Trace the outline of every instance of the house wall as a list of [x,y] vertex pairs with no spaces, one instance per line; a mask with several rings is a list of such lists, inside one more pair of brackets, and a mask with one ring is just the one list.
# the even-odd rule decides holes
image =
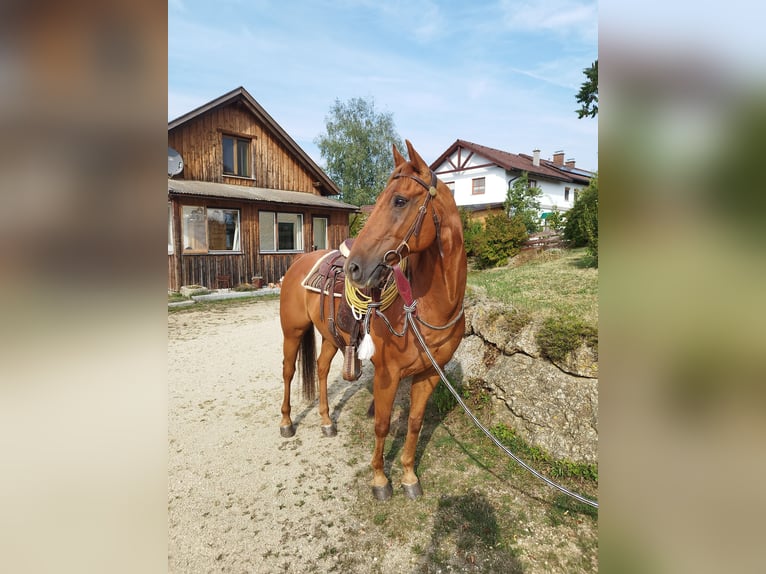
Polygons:
[[[239,102],[220,108],[214,109],[168,132],[168,145],[180,153],[184,161],[184,170],[176,178],[286,190],[297,191],[320,195],[313,184],[314,180],[295,158],[272,136],[243,103]],[[251,138],[251,178],[223,176],[222,139],[223,134]]]
[[[217,288],[217,275],[228,276],[232,286],[250,281],[253,276],[262,276],[264,283],[277,283],[297,256],[311,250],[313,239],[313,217],[328,217],[328,248],[336,249],[348,235],[348,213],[344,211],[313,209],[304,207],[199,197],[175,197],[170,199],[173,212],[173,253],[168,255],[168,289],[178,291],[182,285],[198,284],[213,289]],[[181,208],[184,205],[240,209],[240,253],[182,254]],[[260,253],[258,221],[260,210],[303,214],[303,232],[304,252]]]
[[[475,167],[492,163],[487,159],[475,153],[465,165],[466,169],[447,173],[439,173],[455,169],[447,160],[435,170],[440,179],[445,182],[454,181],[455,199],[458,206],[463,206],[492,203],[501,203],[505,202],[510,180],[520,174],[516,172],[508,172],[503,168],[494,164],[483,167]],[[574,191],[581,188],[572,183],[555,180],[542,179],[534,174],[529,174],[529,178],[534,180],[544,193],[539,199],[541,212],[551,211],[555,205],[560,211],[566,211],[574,205]],[[472,180],[480,177],[485,177],[485,194],[472,195]],[[565,201],[565,190],[566,186],[570,187],[569,200]],[[457,158],[453,156],[452,161],[457,166]]]

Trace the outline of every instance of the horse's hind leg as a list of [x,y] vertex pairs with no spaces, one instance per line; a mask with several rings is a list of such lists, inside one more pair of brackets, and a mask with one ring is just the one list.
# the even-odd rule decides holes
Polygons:
[[337,432],[336,427],[329,415],[329,406],[327,385],[327,381],[332,360],[337,352],[337,347],[328,339],[323,338],[322,342],[321,351],[317,361],[319,384],[319,414],[321,418],[321,428],[324,435],[329,437],[336,436]]
[[405,494],[412,499],[419,497],[423,492],[418,478],[414,471],[415,454],[420,433],[427,401],[433,390],[439,382],[439,375],[432,371],[414,377],[411,389],[411,397],[407,435],[400,460],[403,468],[402,485]]
[[291,383],[296,370],[296,360],[301,341],[301,335],[294,338],[285,336],[283,346],[283,374],[284,392],[283,401],[281,409],[282,417],[280,424],[280,432],[281,436],[287,438],[292,437],[295,433],[295,429],[290,416],[291,412],[290,398],[291,392]]

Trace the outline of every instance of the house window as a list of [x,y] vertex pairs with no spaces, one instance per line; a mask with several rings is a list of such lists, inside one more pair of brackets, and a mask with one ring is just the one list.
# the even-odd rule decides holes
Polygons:
[[251,177],[250,162],[250,140],[248,139],[223,135],[222,139],[223,143],[223,173],[227,175],[234,175],[244,177]]
[[211,251],[240,251],[240,239],[239,210],[230,209],[208,208],[207,213],[208,235],[208,249]]
[[569,201],[570,187],[565,187],[564,194],[564,199],[565,201]]
[[453,195],[454,197],[455,189],[455,182],[453,181],[449,181],[451,182],[445,182],[445,185],[449,188]]
[[485,194],[485,178],[484,177],[480,178],[476,178],[472,180],[472,195]]
[[172,205],[168,203],[168,213],[169,217],[168,222],[168,254],[173,254],[173,224],[172,209]]
[[537,181],[532,179],[529,179],[528,182],[528,188],[533,188],[537,187]]
[[299,251],[303,251],[303,214],[287,213],[279,213],[260,211],[259,217],[260,252]]
[[313,249],[316,250],[327,249],[327,239],[328,219],[324,217],[313,217]]
[[240,252],[240,219],[239,210],[234,209],[206,208],[202,206],[182,206],[182,237],[184,253],[231,252]]

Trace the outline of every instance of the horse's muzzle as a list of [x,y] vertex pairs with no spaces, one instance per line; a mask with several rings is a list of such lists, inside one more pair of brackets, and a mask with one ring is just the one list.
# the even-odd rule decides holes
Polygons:
[[389,275],[390,268],[380,263],[376,264],[374,267],[367,265],[355,258],[349,258],[345,265],[345,272],[347,277],[353,286],[359,289],[364,289],[372,287],[381,287]]

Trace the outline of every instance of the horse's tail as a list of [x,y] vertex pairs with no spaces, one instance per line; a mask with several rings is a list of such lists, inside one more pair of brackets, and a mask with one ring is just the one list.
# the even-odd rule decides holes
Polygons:
[[304,400],[311,402],[315,400],[316,396],[316,345],[314,329],[312,324],[305,332],[302,337],[300,347],[299,360],[301,364],[302,388]]

